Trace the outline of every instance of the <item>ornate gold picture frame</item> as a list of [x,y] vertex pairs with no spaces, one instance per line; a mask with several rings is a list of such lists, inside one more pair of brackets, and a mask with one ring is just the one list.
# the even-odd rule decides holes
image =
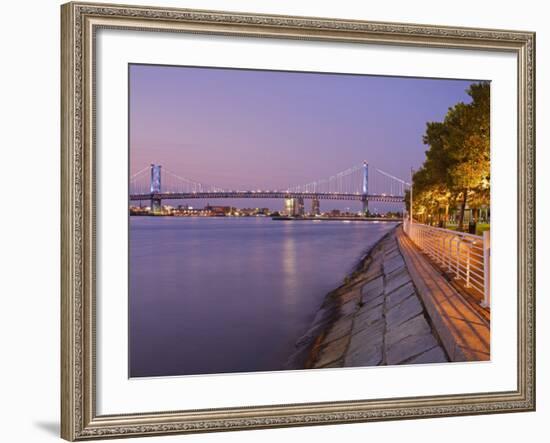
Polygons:
[[[531,32],[372,22],[334,19],[262,15],[255,14],[84,3],[74,2],[61,7],[62,142],[61,213],[62,262],[61,327],[61,435],[69,441],[90,439],[328,424],[527,411],[535,410],[535,35]],[[287,40],[301,40],[446,49],[466,49],[511,53],[517,55],[517,109],[518,121],[517,148],[518,242],[517,291],[517,389],[503,392],[485,392],[448,395],[288,404],[136,413],[130,410],[118,415],[98,415],[96,409],[96,258],[97,242],[95,217],[97,208],[96,131],[95,123],[97,78],[95,69],[96,33],[99,29],[201,34],[234,37],[256,37]]]

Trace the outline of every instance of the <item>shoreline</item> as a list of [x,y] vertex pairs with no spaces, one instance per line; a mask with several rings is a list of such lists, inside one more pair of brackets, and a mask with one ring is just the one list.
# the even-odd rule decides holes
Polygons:
[[342,309],[345,303],[348,301],[345,295],[354,291],[355,287],[368,279],[372,273],[368,271],[373,260],[373,252],[387,239],[395,233],[400,224],[397,224],[395,227],[385,234],[375,243],[370,248],[366,249],[351,272],[344,277],[342,284],[337,287],[326,294],[314,317],[305,333],[298,338],[295,344],[295,351],[290,355],[285,364],[285,370],[309,369],[313,368],[319,349],[322,344],[324,339],[333,327],[345,314]]
[[276,216],[270,218],[274,221],[349,221],[372,222],[387,222],[402,223],[402,218],[370,217],[315,217],[305,216],[301,217],[287,216]]
[[131,213],[129,217],[150,217],[154,218],[163,217],[186,218],[234,218],[238,219],[255,218],[269,218],[273,221],[349,221],[372,222],[385,222],[402,223],[402,218],[378,217],[348,217],[344,216],[340,217],[317,217],[305,216],[301,217],[287,216],[253,215],[184,215],[164,214],[142,213]]
[[414,272],[416,268],[408,262],[409,258],[408,252],[403,256],[404,238],[400,225],[396,225],[373,245],[356,266],[345,278],[341,285],[328,293],[307,332],[297,341],[295,351],[287,361],[288,369],[303,369],[357,367],[428,363],[442,363],[451,361],[486,360],[489,352],[465,352],[462,347],[476,347],[477,343],[461,341],[452,325],[445,328],[440,325],[445,321],[453,323],[457,313],[442,315],[435,313],[430,302],[434,294],[424,288]]

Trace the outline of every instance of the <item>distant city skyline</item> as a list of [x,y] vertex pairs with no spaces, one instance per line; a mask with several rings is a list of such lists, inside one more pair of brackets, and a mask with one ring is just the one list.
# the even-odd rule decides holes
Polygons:
[[[466,103],[471,100],[465,91],[475,81],[316,73],[166,66],[131,64],[129,69],[130,81],[130,175],[152,163],[159,164],[196,181],[234,189],[281,188],[313,181],[330,175],[366,160],[370,163],[401,178],[408,179],[411,167],[417,168],[422,164],[427,147],[421,141],[428,121],[442,121],[450,107],[461,101]],[[324,206],[322,210],[360,207],[350,202],[331,203],[329,207]],[[256,203],[258,207],[282,208],[282,202],[261,200]],[[232,200],[222,204],[249,208],[251,203]]]

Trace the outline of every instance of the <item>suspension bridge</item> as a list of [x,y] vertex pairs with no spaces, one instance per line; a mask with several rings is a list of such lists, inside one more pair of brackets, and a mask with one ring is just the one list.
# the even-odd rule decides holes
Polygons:
[[214,185],[199,182],[175,173],[157,164],[152,164],[133,174],[129,180],[130,193],[129,197],[130,201],[149,201],[153,212],[160,210],[163,200],[216,199],[246,199],[250,198],[261,199],[285,199],[338,200],[361,201],[363,205],[363,213],[367,212],[369,202],[397,203],[404,203],[405,191],[411,184],[407,182],[364,162],[329,177],[300,185],[293,185],[280,189],[255,189],[249,190],[229,189]]

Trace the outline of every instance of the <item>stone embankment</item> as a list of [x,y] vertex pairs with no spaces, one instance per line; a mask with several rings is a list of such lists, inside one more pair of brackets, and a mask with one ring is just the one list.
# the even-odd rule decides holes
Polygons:
[[288,368],[315,368],[409,364],[447,362],[449,358],[434,329],[400,251],[394,229],[376,245],[340,287],[328,294],[310,329],[297,343],[297,350],[288,363]]

